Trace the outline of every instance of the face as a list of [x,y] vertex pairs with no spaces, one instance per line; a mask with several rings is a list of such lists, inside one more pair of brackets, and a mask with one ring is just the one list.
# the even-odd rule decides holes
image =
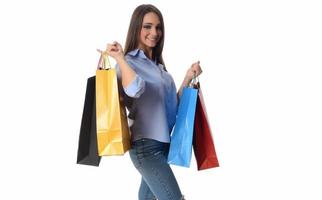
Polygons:
[[148,50],[152,50],[157,44],[159,42],[162,35],[161,26],[159,18],[154,12],[152,12],[145,14],[142,25],[141,29],[140,34],[139,48]]

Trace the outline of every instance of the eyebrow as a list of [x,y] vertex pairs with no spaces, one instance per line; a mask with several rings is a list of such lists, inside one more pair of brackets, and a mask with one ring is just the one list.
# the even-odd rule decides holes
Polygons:
[[[147,23],[142,23],[145,25],[152,25],[154,24],[149,22]],[[157,26],[162,24],[158,23]]]

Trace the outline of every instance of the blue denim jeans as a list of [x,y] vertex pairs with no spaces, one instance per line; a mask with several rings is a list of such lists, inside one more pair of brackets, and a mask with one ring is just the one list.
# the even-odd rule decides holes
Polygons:
[[179,200],[183,199],[183,195],[182,195],[175,177],[168,163],[167,164],[167,159],[169,148],[169,143],[163,143],[155,140],[149,139],[140,139],[133,142],[131,150],[129,151],[131,159],[134,165],[141,175],[142,176],[141,183],[139,191],[139,200],[151,200],[155,199],[162,200]]

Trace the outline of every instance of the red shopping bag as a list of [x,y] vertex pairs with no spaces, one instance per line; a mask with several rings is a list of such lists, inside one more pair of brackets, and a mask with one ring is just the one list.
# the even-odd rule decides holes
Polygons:
[[199,84],[199,82],[197,86],[198,90],[198,94],[196,110],[194,126],[194,133],[193,146],[195,157],[197,162],[198,170],[202,170],[217,167],[219,167],[219,164],[215,149],[215,148],[211,131],[208,121],[207,117],[206,108],[204,102],[202,93]]

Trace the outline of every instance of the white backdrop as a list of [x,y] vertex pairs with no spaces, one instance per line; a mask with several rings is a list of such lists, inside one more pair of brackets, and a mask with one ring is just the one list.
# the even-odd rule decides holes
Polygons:
[[1,131],[0,148],[1,156],[0,179],[1,188],[0,199],[79,199],[129,199],[136,200],[140,178],[130,161],[128,153],[123,157],[104,157],[99,168],[76,165],[78,138],[87,78],[94,75],[99,55],[95,49],[105,47],[106,43],[116,40],[124,44],[131,15],[135,7],[143,3],[153,3],[163,12],[166,31],[164,54],[166,65],[179,87],[186,69],[194,62],[200,59],[203,72],[200,79],[221,167],[198,172],[193,159],[191,168],[173,167],[181,188],[188,200],[213,199],[227,200],[236,199],[260,200],[271,199],[321,199],[322,169],[321,159],[322,109],[321,79],[322,56],[322,8],[317,1],[310,0],[302,1],[281,0],[261,1],[250,0],[202,1],[109,1],[105,0],[77,1],[3,0],[0,4],[0,103]]

